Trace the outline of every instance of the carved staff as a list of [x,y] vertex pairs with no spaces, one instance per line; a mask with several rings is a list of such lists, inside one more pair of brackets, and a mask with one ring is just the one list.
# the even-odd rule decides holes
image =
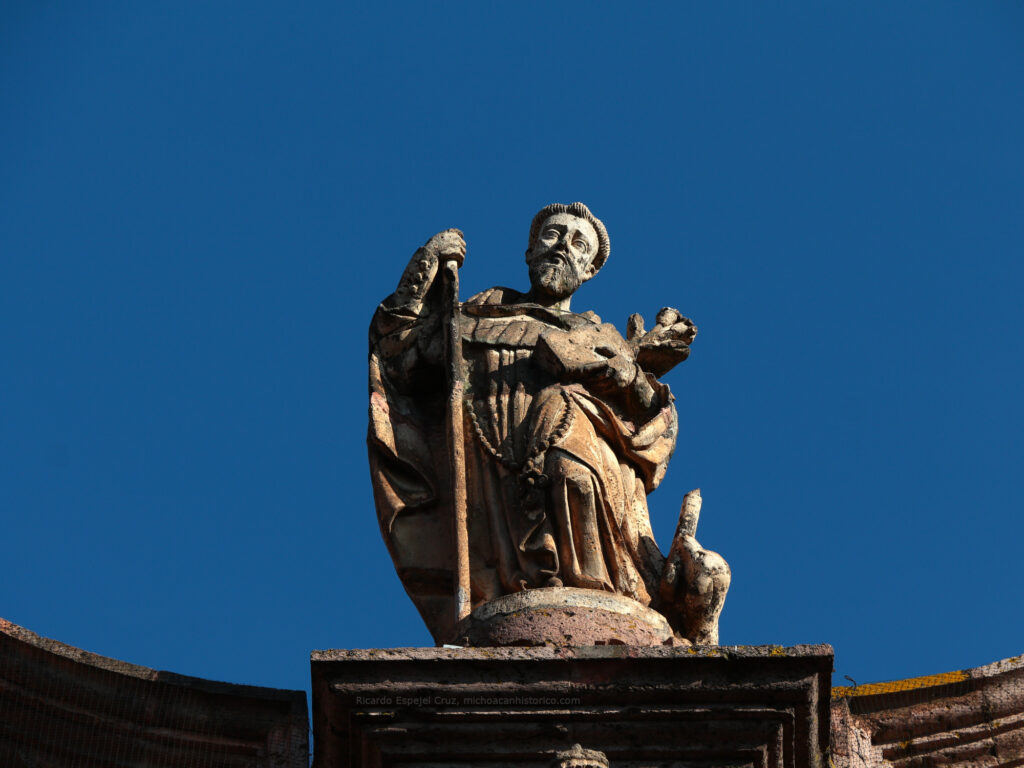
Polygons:
[[453,515],[453,527],[455,556],[454,589],[454,613],[456,623],[470,614],[470,575],[466,491],[465,451],[463,405],[464,390],[462,344],[459,322],[460,308],[458,263],[452,258],[444,263],[444,276],[446,291],[446,307],[449,312],[447,327],[447,361],[450,386],[447,432],[451,473],[450,481]]

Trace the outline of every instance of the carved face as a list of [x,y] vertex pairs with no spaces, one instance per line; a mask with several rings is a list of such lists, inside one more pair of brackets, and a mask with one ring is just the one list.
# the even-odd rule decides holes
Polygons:
[[595,229],[587,220],[567,213],[558,213],[548,218],[541,227],[536,242],[527,254],[530,279],[534,291],[551,298],[560,299],[570,296],[596,272],[592,263],[598,249],[599,240]]

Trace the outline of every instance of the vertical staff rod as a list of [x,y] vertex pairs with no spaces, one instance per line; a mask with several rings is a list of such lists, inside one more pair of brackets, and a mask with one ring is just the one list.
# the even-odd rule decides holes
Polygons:
[[455,557],[454,590],[454,613],[456,623],[470,614],[470,575],[467,512],[463,400],[464,392],[462,344],[459,322],[460,308],[458,263],[454,260],[447,260],[444,265],[444,275],[446,284],[449,314],[447,326],[447,358],[450,387],[448,410],[447,439],[451,461],[451,490]]

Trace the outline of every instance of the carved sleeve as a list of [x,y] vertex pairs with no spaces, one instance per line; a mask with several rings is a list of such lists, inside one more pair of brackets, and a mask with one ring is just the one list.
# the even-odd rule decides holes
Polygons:
[[398,390],[408,392],[426,384],[439,375],[443,357],[443,339],[439,306],[440,292],[432,279],[436,270],[423,269],[424,262],[430,265],[431,254],[421,247],[414,255],[403,275],[396,290],[379,305],[370,326],[370,352],[380,360],[383,375]]

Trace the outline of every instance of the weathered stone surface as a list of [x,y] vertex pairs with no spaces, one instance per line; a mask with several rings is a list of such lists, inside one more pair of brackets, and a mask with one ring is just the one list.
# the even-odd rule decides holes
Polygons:
[[984,768],[1024,765],[1024,655],[977,668],[890,682],[837,688],[833,690],[832,721],[832,756],[837,768],[929,768],[934,765],[949,768]]
[[458,641],[457,623],[486,602],[526,590],[565,587],[601,591],[629,598],[662,613],[679,636],[701,643],[717,643],[717,622],[729,583],[728,567],[720,556],[702,549],[691,532],[674,547],[676,567],[666,580],[664,557],[653,539],[646,498],[661,482],[677,440],[678,418],[670,389],[658,378],[687,357],[697,328],[675,309],[662,308],[652,329],[645,332],[641,315],[630,316],[626,338],[591,312],[575,313],[569,307],[574,292],[597,273],[611,252],[607,230],[584,205],[576,203],[544,207],[532,220],[526,254],[531,288],[526,293],[499,286],[458,302],[458,270],[466,256],[466,240],[455,228],[438,233],[413,255],[394,293],[379,305],[370,327],[370,466],[379,524],[400,578],[438,643]]
[[718,629],[719,619],[731,580],[731,571],[725,560],[717,553],[703,548],[695,538],[702,502],[699,488],[685,495],[671,548],[663,569],[660,584],[661,609],[681,635],[695,644],[706,645],[718,644]]
[[308,760],[308,723],[305,693],[217,682],[158,671],[101,656],[39,636],[0,618],[0,765],[4,768],[142,768],[193,766],[205,768],[305,768]]
[[678,644],[668,621],[660,614],[627,597],[599,591],[563,587],[527,590],[498,598],[482,604],[457,626],[456,637],[470,646],[560,646],[605,645],[653,646]]
[[551,768],[609,768],[609,763],[606,755],[600,751],[584,749],[581,744],[575,744],[571,749],[558,752],[551,764]]
[[833,656],[830,646],[646,648],[616,646],[568,648],[464,648],[317,651],[312,654],[315,768],[354,768],[358,766],[549,766],[577,744],[605,756],[611,768],[650,766],[748,766],[759,768],[819,768],[829,737],[829,685]]
[[627,323],[627,335],[636,352],[638,365],[659,377],[687,358],[690,351],[690,344],[697,335],[697,327],[673,308],[664,308],[656,315],[656,325],[648,332],[644,333],[644,324],[642,316],[638,314],[631,315]]

